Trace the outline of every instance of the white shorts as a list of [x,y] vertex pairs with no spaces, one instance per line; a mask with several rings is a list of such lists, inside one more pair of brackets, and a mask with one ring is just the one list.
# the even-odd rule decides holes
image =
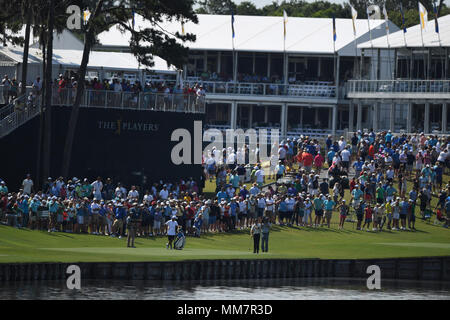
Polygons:
[[154,221],[153,228],[156,229],[160,229],[161,223],[160,221]]
[[393,219],[399,219],[400,218],[400,214],[398,213],[394,213],[393,215]]
[[79,224],[83,224],[84,222],[84,216],[82,216],[78,215],[77,218],[78,225]]

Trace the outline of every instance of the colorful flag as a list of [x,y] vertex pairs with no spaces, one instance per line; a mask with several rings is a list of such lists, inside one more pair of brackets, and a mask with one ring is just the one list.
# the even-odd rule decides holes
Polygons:
[[420,2],[418,3],[419,7],[419,11],[421,26],[422,30],[426,30],[426,29],[428,22],[428,15],[427,10]]
[[87,8],[84,12],[83,10],[83,22],[86,23],[87,23],[88,19],[89,20],[91,13]]
[[333,39],[335,43],[337,39],[336,25],[336,21],[334,13],[333,15]]
[[407,33],[406,23],[405,22],[405,18],[403,10],[402,3],[400,3],[400,11],[402,18],[402,26],[401,26],[402,28],[404,33]]
[[352,21],[354,34],[356,37],[356,21],[358,13],[354,8],[353,6],[350,6],[351,8]]
[[433,6],[435,18],[435,32],[439,34],[439,30],[438,17],[438,10],[437,6],[435,2],[433,2]]
[[285,10],[283,10],[283,16],[284,32],[284,38],[286,38],[286,26],[288,19],[288,18],[287,14]]
[[132,10],[132,25],[133,31],[135,28],[135,12],[133,8]]
[[182,19],[181,21],[181,30],[183,37],[185,34],[184,22]]
[[234,18],[234,13],[232,10],[231,15],[231,20],[232,34],[232,38],[235,38],[234,21],[235,20]]

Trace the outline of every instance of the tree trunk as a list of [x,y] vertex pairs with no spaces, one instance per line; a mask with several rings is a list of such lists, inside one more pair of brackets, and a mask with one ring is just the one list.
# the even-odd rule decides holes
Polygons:
[[[44,85],[40,94],[40,99],[38,99],[40,111],[39,113],[39,117],[38,144],[37,154],[36,175],[36,182],[37,184],[36,187],[38,191],[45,181],[42,181],[41,170],[42,148],[43,142],[44,122],[43,107],[44,105],[42,100],[45,93],[45,84]],[[43,57],[42,62],[43,60],[43,66],[42,70],[43,74],[42,80],[44,84],[46,83],[45,71],[46,69],[46,46],[45,33],[43,30],[40,35],[42,46]]]
[[439,1],[438,12],[438,16],[440,16],[441,11],[444,1],[445,0],[441,0]]
[[[94,43],[94,29],[89,20],[88,27],[85,33],[85,37],[83,55],[78,74],[77,85],[77,90],[74,105],[73,103],[71,114],[69,121],[63,156],[62,171],[62,176],[66,179],[68,176],[70,167],[71,155],[74,137],[76,128],[81,100],[84,93],[85,85],[85,77],[91,48]],[[104,0],[99,0],[96,7],[90,19],[94,19],[99,15],[103,5]]]
[[27,73],[28,61],[29,51],[29,47],[31,28],[31,21],[32,15],[31,8],[28,7],[27,10],[26,22],[25,35],[25,39],[23,55],[22,68],[22,82],[20,93],[22,95],[26,94]]
[[51,116],[52,94],[52,67],[53,45],[54,14],[54,0],[50,0],[50,4],[48,18],[47,43],[47,59],[45,73],[45,108],[45,126],[44,139],[43,162],[43,178],[49,178],[51,162],[50,164],[51,159],[50,155],[51,151]]

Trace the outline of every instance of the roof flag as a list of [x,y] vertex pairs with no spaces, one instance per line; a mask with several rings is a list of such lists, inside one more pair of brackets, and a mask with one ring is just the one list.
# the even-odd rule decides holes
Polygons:
[[358,13],[354,8],[355,7],[351,6],[350,5],[351,9],[352,22],[353,26],[354,36],[356,36],[356,21]]
[[418,3],[419,9],[419,13],[420,17],[421,27],[422,30],[426,30],[426,29],[428,22],[428,15],[427,10],[420,2]]

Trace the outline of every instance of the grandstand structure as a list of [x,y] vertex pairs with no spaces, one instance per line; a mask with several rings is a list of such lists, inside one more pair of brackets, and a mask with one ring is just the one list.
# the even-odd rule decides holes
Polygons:
[[350,126],[349,131],[365,128],[361,118],[364,113],[373,120],[368,125],[375,130],[384,130],[401,131],[409,133],[416,132],[423,132],[427,134],[446,134],[450,131],[449,122],[448,104],[450,100],[450,72],[449,68],[450,26],[450,15],[438,18],[438,29],[434,19],[429,21],[424,30],[420,24],[391,34],[357,45],[364,52],[377,52],[381,50],[388,50],[393,60],[391,77],[374,79],[353,79],[348,82],[348,89],[347,96],[351,101],[351,108],[356,110],[356,126]]
[[[298,137],[302,134],[319,137],[340,134],[349,129],[351,102],[346,95],[348,80],[358,78],[373,80],[380,75],[388,77],[388,50],[380,50],[380,54],[366,51],[363,57],[357,45],[385,35],[385,20],[356,20],[356,34],[351,19],[336,19],[337,41],[333,41],[333,20],[325,18],[299,18],[289,17],[286,26],[286,35],[283,31],[283,17],[253,16],[234,16],[234,39],[232,33],[231,15],[205,15],[199,14],[198,24],[185,23],[184,32],[196,34],[196,42],[184,43],[189,49],[189,63],[184,66],[182,76],[182,85],[202,85],[206,92],[206,128],[232,129],[239,128],[245,129],[278,128],[282,137]],[[130,33],[114,27],[98,36],[97,50],[126,52],[129,48]],[[169,33],[182,32],[180,22],[166,21],[160,27]],[[147,22],[137,15],[134,28],[144,28]],[[400,29],[389,21],[389,26],[392,32]],[[372,68],[375,64],[379,71],[378,76]]]
[[[189,48],[188,62],[181,70],[177,70],[160,57],[155,57],[155,66],[147,71],[129,51],[130,33],[115,27],[100,34],[89,61],[87,78],[97,77],[101,80],[122,79],[144,82],[162,82],[170,87],[176,85],[193,87],[200,84],[205,89],[206,97],[200,103],[195,99],[179,103],[175,93],[167,97],[147,99],[142,93],[136,101],[128,103],[127,95],[116,104],[122,108],[146,108],[150,104],[152,110],[205,112],[204,128],[279,129],[282,138],[307,135],[319,138],[351,132],[357,129],[389,129],[397,131],[447,132],[448,126],[447,102],[449,98],[448,64],[449,28],[450,16],[440,18],[440,39],[434,31],[434,21],[430,21],[423,35],[423,46],[419,26],[409,28],[406,34],[388,20],[390,34],[388,43],[385,20],[356,19],[354,30],[352,19],[336,19],[336,42],[333,38],[333,19],[288,17],[284,34],[284,17],[262,16],[234,16],[235,37],[232,37],[232,24],[230,15],[199,15],[197,24],[185,22],[184,32],[196,34],[196,41],[183,43]],[[76,72],[82,56],[81,44],[66,30],[56,37],[57,43],[54,58],[54,75]],[[2,74],[9,73],[19,78],[21,73],[22,48],[0,48],[0,70]],[[42,72],[42,55],[39,48],[34,45],[30,50],[27,86]],[[106,92],[94,94],[99,100],[86,100],[85,105],[99,104],[107,109],[112,95]],[[159,26],[169,34],[183,31],[179,21],[164,21]],[[135,29],[145,28],[148,23],[136,14]]]

